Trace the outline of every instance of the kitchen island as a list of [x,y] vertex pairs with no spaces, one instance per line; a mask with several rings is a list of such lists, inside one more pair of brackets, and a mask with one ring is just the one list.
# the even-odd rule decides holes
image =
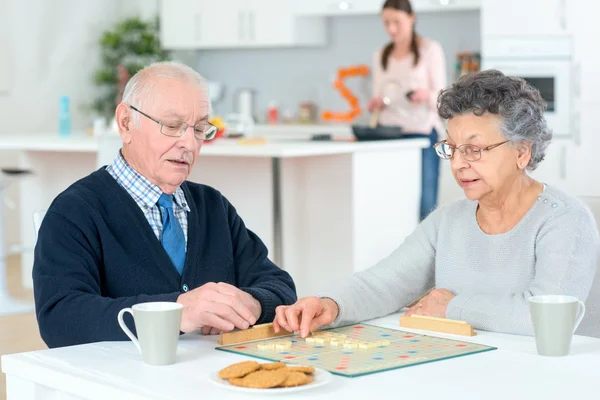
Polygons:
[[[421,151],[429,142],[424,139],[415,139],[369,142],[328,142],[300,140],[269,140],[255,144],[243,144],[233,139],[220,139],[204,145],[189,180],[212,186],[222,192],[234,205],[249,229],[258,234],[268,247],[272,259],[295,278],[300,296],[307,295],[337,281],[342,276],[367,268],[393,251],[418,224]],[[20,155],[19,167],[31,169],[34,174],[19,181],[21,245],[31,250],[35,242],[35,231],[32,219],[33,212],[47,209],[55,196],[76,181],[113,159],[120,145],[120,137],[97,137],[81,135],[63,139],[51,134],[42,135],[5,137],[0,140],[0,150],[18,151]],[[32,250],[22,255],[23,285],[31,287]]]

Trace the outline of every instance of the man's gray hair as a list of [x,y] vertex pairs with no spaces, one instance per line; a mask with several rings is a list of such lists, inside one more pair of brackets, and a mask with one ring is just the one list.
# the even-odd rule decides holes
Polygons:
[[462,114],[471,113],[480,116],[487,112],[501,116],[501,132],[514,146],[523,143],[529,143],[531,147],[531,159],[526,169],[535,170],[540,162],[544,159],[546,150],[552,138],[552,132],[543,116],[546,109],[546,103],[541,96],[539,91],[521,78],[507,76],[497,70],[486,70],[476,73],[468,74],[462,77],[450,87],[443,90],[438,97],[438,115],[446,120]]
[[[153,91],[156,78],[176,79],[189,82],[196,85],[206,93],[209,104],[209,115],[212,110],[208,95],[208,90],[205,78],[192,68],[185,64],[173,61],[162,61],[153,63],[138,71],[127,83],[123,93],[122,102],[126,104],[131,105],[143,111],[147,104],[154,100],[154,95]],[[135,112],[131,114],[135,126],[139,126],[139,113]]]

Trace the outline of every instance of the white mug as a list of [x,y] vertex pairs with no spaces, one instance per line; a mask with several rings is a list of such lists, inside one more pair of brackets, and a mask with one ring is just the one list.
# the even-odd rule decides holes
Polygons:
[[[177,345],[179,338],[183,306],[175,302],[150,302],[137,304],[129,308],[121,309],[118,315],[118,321],[120,326],[126,334],[133,342],[142,356],[143,361],[150,365],[167,365],[175,363]],[[131,332],[124,322],[123,317],[126,312],[132,313],[138,338]]]
[[546,356],[565,356],[569,354],[572,337],[582,320],[585,314],[585,307],[584,303],[575,297],[559,295],[542,295],[529,298],[531,316],[535,334],[536,344],[538,354]]

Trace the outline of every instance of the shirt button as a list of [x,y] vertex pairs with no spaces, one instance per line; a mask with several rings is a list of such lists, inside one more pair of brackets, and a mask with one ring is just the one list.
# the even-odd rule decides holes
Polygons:
[[186,205],[185,201],[182,205],[183,207],[187,207],[187,203]]
[[186,292],[190,289],[189,288],[187,284],[184,284],[182,287],[183,291]]

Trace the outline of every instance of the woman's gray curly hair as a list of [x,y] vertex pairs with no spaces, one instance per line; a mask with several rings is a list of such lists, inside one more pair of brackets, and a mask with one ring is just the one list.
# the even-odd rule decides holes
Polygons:
[[546,105],[538,90],[527,83],[524,79],[506,76],[502,72],[492,69],[466,75],[462,77],[450,87],[442,90],[438,97],[438,113],[441,118],[449,119],[462,114],[471,113],[480,116],[487,112],[500,115],[502,133],[512,144],[527,143],[531,144],[531,159],[526,169],[535,170],[540,162],[544,159],[546,150],[552,138],[552,132],[548,126],[544,116]]

